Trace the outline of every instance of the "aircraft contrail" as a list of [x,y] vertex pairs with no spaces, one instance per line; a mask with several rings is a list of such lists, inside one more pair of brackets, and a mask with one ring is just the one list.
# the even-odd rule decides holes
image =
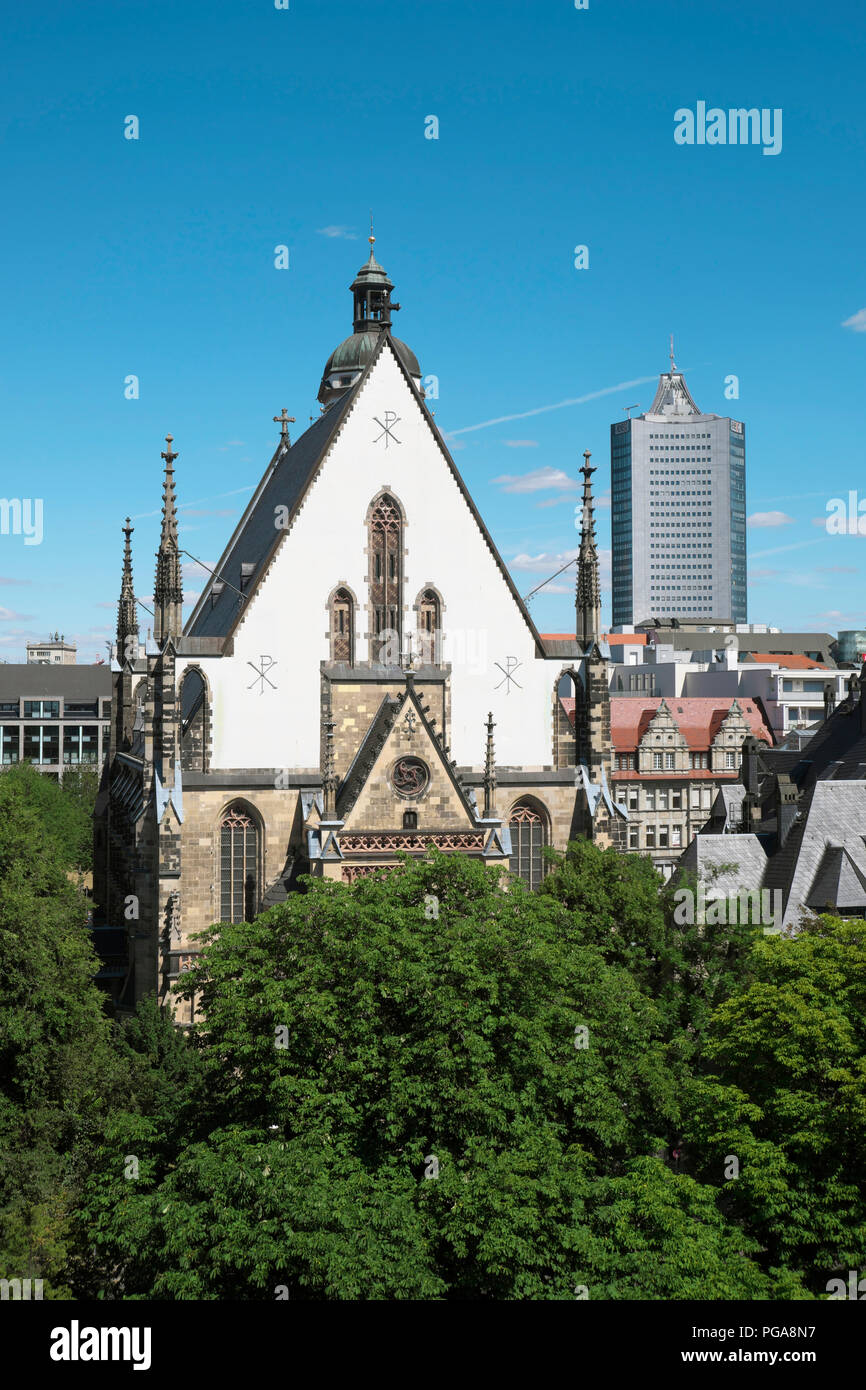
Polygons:
[[657,381],[658,373],[651,375],[619,383],[576,398],[567,399],[557,403],[495,418],[476,424],[447,432],[445,438],[452,437],[496,425],[526,418],[571,406],[584,403],[640,385]]

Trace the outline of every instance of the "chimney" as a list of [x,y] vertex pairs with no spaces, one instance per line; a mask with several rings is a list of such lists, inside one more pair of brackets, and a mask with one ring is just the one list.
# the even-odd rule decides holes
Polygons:
[[777,824],[777,847],[782,849],[798,814],[798,791],[787,775],[779,773],[776,778],[774,790],[774,806]]

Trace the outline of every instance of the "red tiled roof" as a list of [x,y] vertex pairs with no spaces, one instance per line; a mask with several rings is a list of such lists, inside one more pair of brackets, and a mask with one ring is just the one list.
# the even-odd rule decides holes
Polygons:
[[[611,696],[611,734],[614,750],[621,753],[635,752],[664,697],[669,711],[692,751],[707,751],[736,697],[696,697],[679,699],[670,697]],[[762,712],[753,699],[739,697],[739,706],[754,736],[771,745],[773,738]],[[561,697],[561,702],[570,722],[574,724],[574,697]]]
[[823,670],[830,669],[822,663],[817,662],[803,654],[757,653],[753,652],[748,654],[752,661],[759,663],[774,663],[784,668],[810,670],[814,669]]

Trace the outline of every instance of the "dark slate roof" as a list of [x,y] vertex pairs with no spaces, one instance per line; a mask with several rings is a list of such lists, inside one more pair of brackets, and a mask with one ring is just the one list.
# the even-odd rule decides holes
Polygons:
[[[765,885],[786,888],[785,924],[797,924],[802,906],[814,900],[816,892],[826,891],[833,868],[833,856],[827,856],[828,849],[843,848],[860,877],[866,876],[866,782],[858,780],[817,782],[801,801],[801,813],[781,852],[770,860]],[[840,888],[847,892],[850,887],[848,874],[842,875],[840,863]],[[779,868],[788,870],[783,882],[776,881]],[[857,907],[856,902],[837,906]]]
[[[490,535],[439,430],[416,385],[387,332],[382,332],[375,350],[358,381],[306,430],[287,451],[280,444],[216,568],[216,575],[208,578],[201,596],[185,628],[185,637],[230,636],[245,604],[237,590],[241,590],[241,564],[255,565],[243,593],[247,601],[257,588],[286,530],[275,528],[275,507],[289,507],[289,529],[327,452],[380,355],[388,341],[407,384],[422,411],[449,468],[496,563],[534,639],[538,657],[546,656],[543,641]],[[216,577],[228,582],[212,606],[211,589]]]
[[[861,710],[858,700],[853,705],[847,697],[820,726],[812,738],[799,753],[785,754],[792,779],[801,790],[818,781],[830,779],[866,779],[866,732],[861,727]],[[783,770],[774,763],[773,770]]]
[[[820,653],[819,660],[828,667],[827,676],[837,667],[830,648],[837,640],[827,633],[739,633],[728,630],[711,632],[674,629],[663,626],[657,629],[652,626],[650,619],[635,625],[637,630],[655,634],[658,644],[671,646],[676,650],[718,650],[728,644],[740,651],[783,655],[787,654],[798,655],[813,651]],[[812,675],[816,678],[822,675],[821,671],[796,670],[797,677]]]
[[680,882],[684,876],[694,875],[704,885],[708,897],[719,897],[729,895],[743,888],[750,891],[760,888],[764,881],[768,863],[766,852],[756,836],[749,834],[725,834],[697,834],[681,856],[671,881],[675,884]]
[[827,845],[806,902],[808,906],[818,913],[828,910],[851,911],[862,912],[866,906],[866,879],[843,845]]
[[110,696],[112,692],[111,670],[108,665],[45,665],[21,663],[17,664],[0,664],[0,699],[62,697],[71,700],[93,699]]
[[[284,532],[275,527],[275,508],[287,506],[291,523],[300,501],[338,431],[354,393],[350,392],[314,422],[287,450],[280,444],[220,560],[215,575],[209,577],[186,629],[186,637],[226,637],[241,613],[241,564],[251,563],[256,566],[243,591],[247,598],[257,586]],[[216,578],[228,581],[212,607],[209,592]]]

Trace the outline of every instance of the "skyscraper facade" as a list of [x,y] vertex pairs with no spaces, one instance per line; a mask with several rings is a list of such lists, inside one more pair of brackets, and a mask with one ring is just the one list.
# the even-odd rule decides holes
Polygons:
[[745,430],[743,422],[699,411],[671,355],[671,371],[662,374],[649,412],[611,425],[612,505],[612,626],[629,625],[656,617],[695,620],[719,619],[746,623]]

